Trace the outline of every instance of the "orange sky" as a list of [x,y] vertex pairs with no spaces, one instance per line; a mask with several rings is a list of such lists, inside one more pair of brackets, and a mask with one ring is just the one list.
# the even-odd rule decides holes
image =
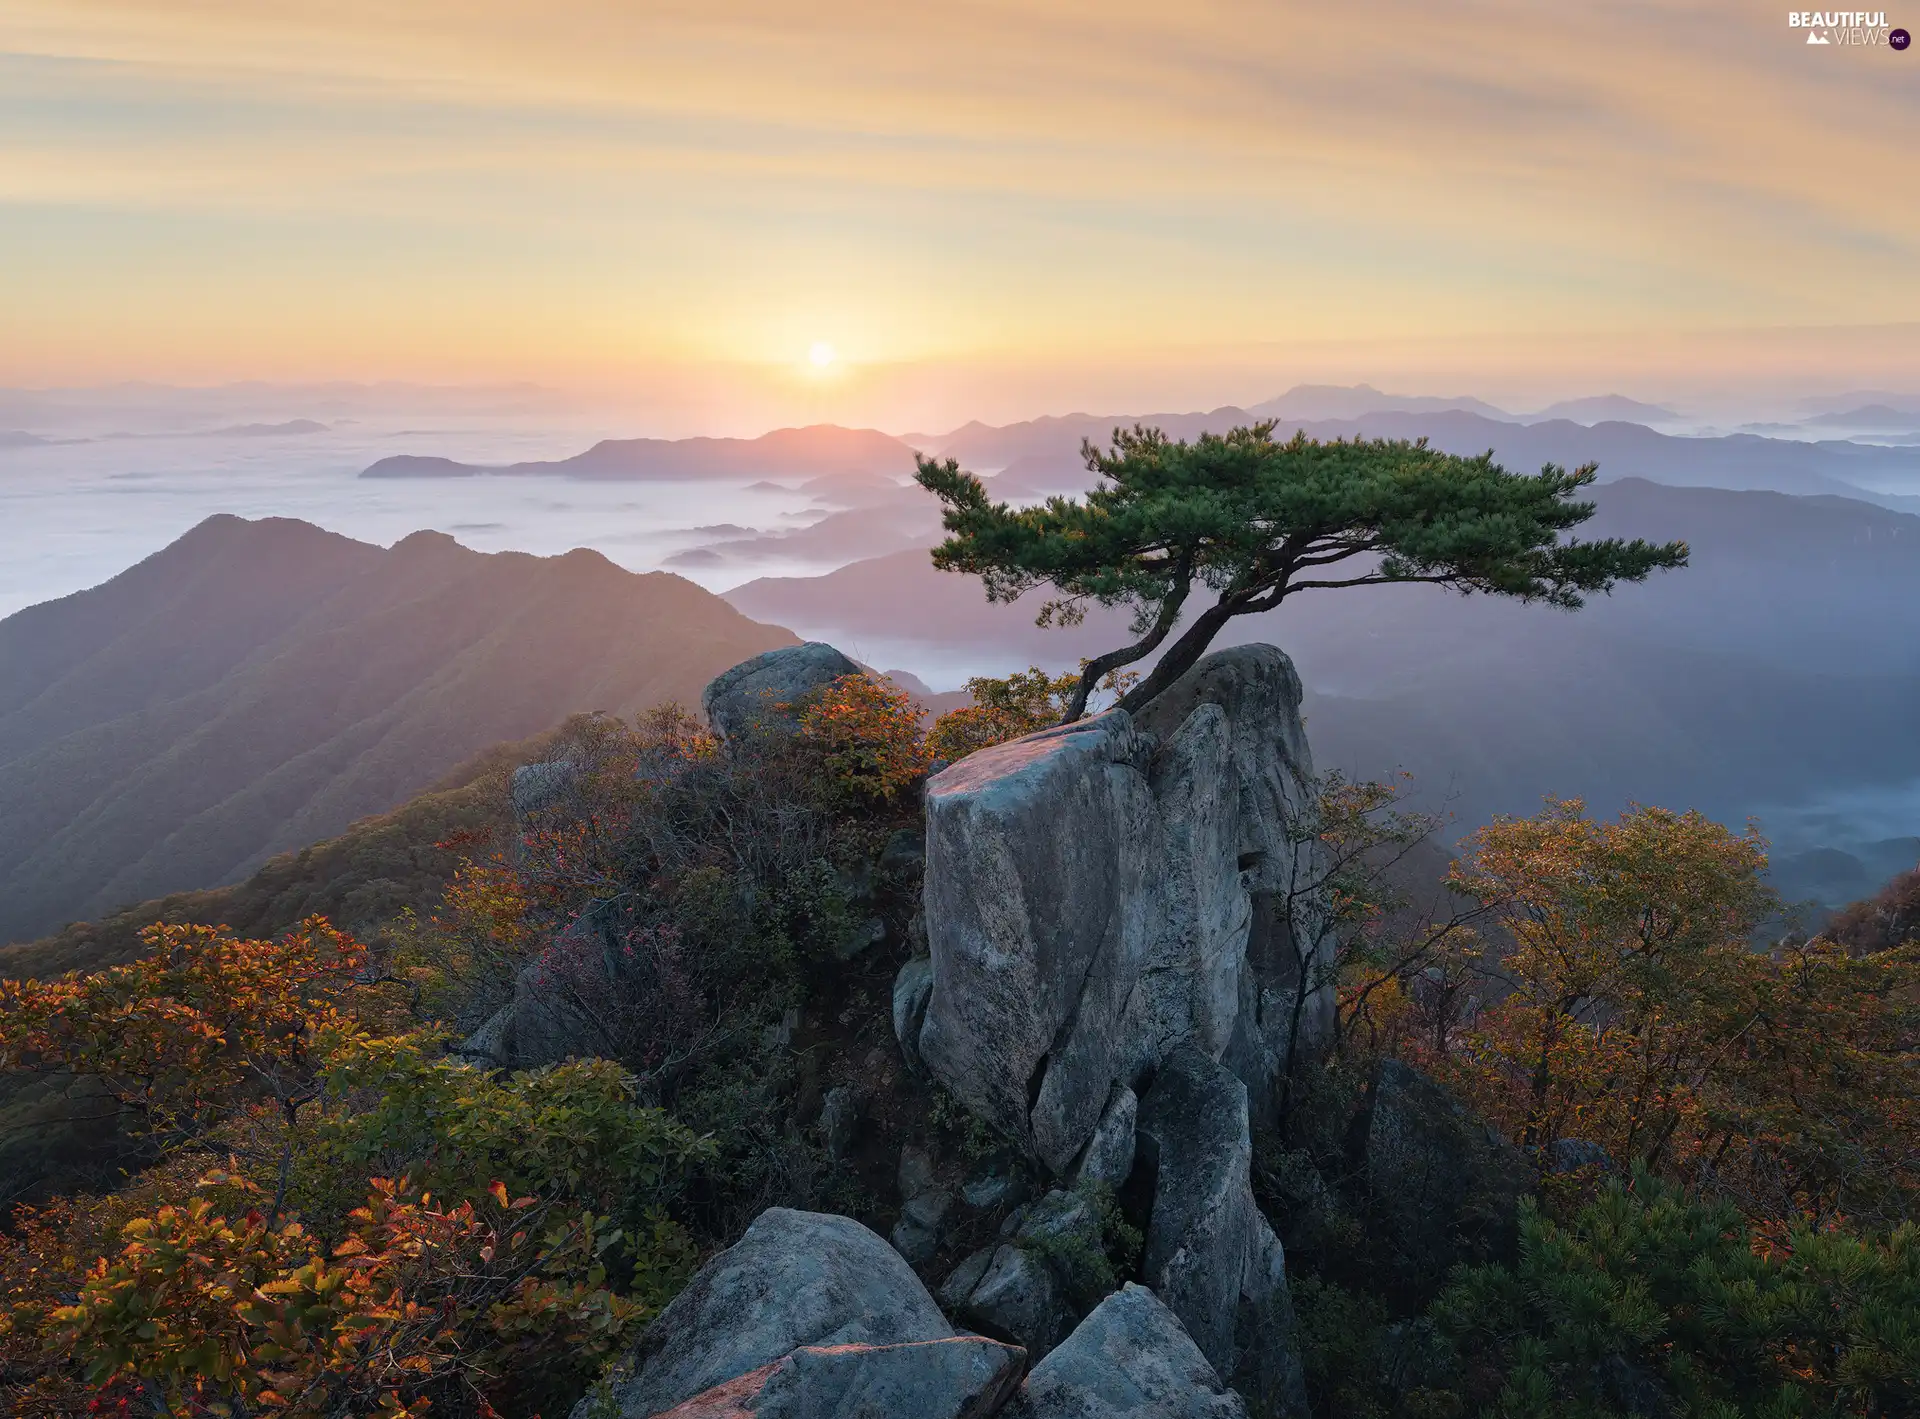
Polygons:
[[[1402,0],[920,4],[773,0],[460,0],[0,0],[0,384],[306,377],[524,380],[693,400],[733,412],[856,414],[901,427],[965,402],[1042,408],[1103,398],[1257,399],[1272,380],[1354,378],[1553,393],[1755,377],[1920,385],[1920,50],[1807,46],[1782,9],[1757,4]],[[840,358],[826,379],[808,373],[806,349],[824,340]]]

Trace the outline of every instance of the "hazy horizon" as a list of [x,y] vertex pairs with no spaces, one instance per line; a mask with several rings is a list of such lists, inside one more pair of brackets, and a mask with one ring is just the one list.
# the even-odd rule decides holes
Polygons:
[[[776,535],[816,524],[835,508],[790,487],[785,493],[738,484],[564,479],[361,479],[364,468],[395,453],[425,455],[484,465],[566,458],[608,438],[658,437],[675,433],[542,387],[286,386],[255,382],[195,389],[143,384],[40,392],[0,388],[0,441],[15,429],[44,440],[0,449],[0,615],[101,583],[214,513],[298,517],[356,539],[387,545],[423,528],[443,531],[482,551],[519,550],[548,556],[588,545],[631,570],[670,569],[718,592],[758,575],[820,574],[870,552],[909,545],[913,536],[874,548],[858,540],[779,547],[726,567],[674,561],[675,554],[733,535]],[[1776,439],[1880,438],[1818,423],[1820,416],[1877,400],[1905,400],[1915,426],[1892,435],[1920,437],[1920,393],[1871,388],[1753,402],[1733,410],[1792,422],[1765,425]],[[1718,436],[1742,426],[1705,420],[1697,408],[1645,421],[1669,434]],[[1383,381],[1382,401],[1324,386],[1307,390],[1308,400],[1368,408],[1396,397],[1441,398]],[[1170,399],[1094,417],[1199,414],[1225,407],[1217,397],[1181,411]],[[897,435],[944,435],[972,420],[946,427],[892,430]],[[1881,489],[1910,497],[1920,494],[1920,480]],[[1603,477],[1632,476],[1638,468],[1603,467]],[[740,430],[702,429],[701,434],[765,432],[752,425]],[[1493,410],[1523,421],[1538,410]],[[910,469],[904,460],[893,476],[904,483]]]
[[977,3],[940,10],[833,0],[798,11],[754,3],[518,3],[298,6],[282,0],[13,0],[0,20],[0,306],[9,313],[0,385],[341,379],[540,383],[682,435],[825,421],[908,430],[981,419],[1250,402],[1298,382],[1370,383],[1524,405],[1612,390],[1651,400],[1920,385],[1919,186],[1904,180],[1920,121],[1914,57],[1879,46],[1808,48],[1783,13],[1720,0],[1684,9],[1621,3],[1549,11],[1514,0],[1451,8],[1395,0],[1360,10],[1246,0],[1177,14],[1159,6]]

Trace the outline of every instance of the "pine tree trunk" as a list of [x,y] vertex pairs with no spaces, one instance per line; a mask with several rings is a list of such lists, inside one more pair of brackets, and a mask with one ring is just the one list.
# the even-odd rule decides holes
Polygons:
[[1238,611],[1237,604],[1223,601],[1210,608],[1196,619],[1193,625],[1168,648],[1150,673],[1121,699],[1117,707],[1134,713],[1174,682],[1204,655],[1215,636]]

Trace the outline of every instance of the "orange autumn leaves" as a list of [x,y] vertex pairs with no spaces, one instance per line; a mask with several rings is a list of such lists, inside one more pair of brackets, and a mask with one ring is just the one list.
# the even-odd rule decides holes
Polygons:
[[1507,946],[1484,966],[1485,1004],[1444,1046],[1443,1069],[1490,1119],[1521,1143],[1545,1148],[1561,1137],[1596,1141],[1614,1157],[1734,1198],[1752,1215],[1766,1217],[1898,1216],[1920,1182],[1920,944],[1852,954],[1832,941],[1787,939],[1770,950],[1756,949],[1756,935],[1778,905],[1765,883],[1766,847],[1754,829],[1737,834],[1699,814],[1636,807],[1610,823],[1593,821],[1576,802],[1552,802],[1534,818],[1499,820],[1467,838],[1449,879],[1452,889],[1496,908]]
[[[138,1412],[318,1416],[530,1413],[571,1399],[690,1265],[692,1245],[657,1207],[705,1145],[635,1099],[633,1081],[610,1061],[581,1061],[503,1078],[443,1055],[435,1029],[380,1036],[368,1031],[393,1013],[359,943],[315,919],[277,941],[240,940],[222,928],[154,927],[147,959],[93,974],[4,984],[0,1058],[7,1068],[103,1086],[130,1125],[124,1161],[145,1166],[120,1193],[16,1210],[12,1236],[0,1236],[0,1396],[20,1415],[64,1415],[129,1401]],[[382,1176],[390,1165],[428,1182],[435,1191]],[[208,1154],[227,1165],[201,1173]]]
[[366,948],[317,917],[275,941],[241,940],[222,927],[161,924],[142,932],[148,953],[134,963],[48,981],[0,980],[0,1071],[63,1072],[92,1079],[134,1126],[156,1133],[190,1136],[207,1128],[243,1088],[265,1089],[289,1102],[308,1069],[313,1031],[339,1020],[340,993],[366,964]]
[[[398,1419],[427,1412],[423,1388],[484,1356],[475,1376],[499,1398],[514,1389],[513,1353],[530,1338],[571,1351],[587,1366],[604,1360],[645,1308],[604,1288],[605,1218],[543,1218],[533,1197],[513,1199],[496,1182],[482,1202],[444,1207],[404,1183],[375,1178],[366,1204],[351,1211],[345,1237],[328,1247],[295,1221],[276,1225],[255,1207],[231,1217],[204,1195],[127,1222],[118,1253],[97,1261],[72,1304],[52,1310],[47,1329],[52,1342],[83,1358],[85,1379],[105,1394],[142,1389],[173,1413],[265,1412],[297,1419],[349,1412]],[[218,1172],[202,1180],[202,1189],[242,1193],[254,1190],[242,1179]],[[481,1394],[480,1413],[493,1408]]]
[[858,801],[889,803],[926,773],[931,761],[915,705],[907,694],[866,675],[845,675],[803,699],[799,707],[799,739],[821,755],[830,781],[839,792]]

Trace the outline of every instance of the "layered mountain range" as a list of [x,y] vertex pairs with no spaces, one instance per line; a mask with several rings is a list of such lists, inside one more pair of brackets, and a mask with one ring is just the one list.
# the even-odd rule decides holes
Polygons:
[[[716,525],[669,563],[743,581],[722,600],[669,573],[630,574],[590,550],[553,558],[471,552],[439,533],[418,533],[385,550],[289,521],[217,517],[105,585],[0,620],[0,941],[20,939],[145,898],[238,880],[270,857],[397,806],[488,745],[548,731],[569,713],[691,699],[717,670],[803,633],[942,685],[1035,662],[1059,668],[1127,639],[1122,612],[1097,609],[1076,630],[1036,630],[1029,606],[989,606],[974,580],[934,572],[925,551],[941,535],[934,503],[907,479],[914,447],[933,448],[985,473],[994,495],[1017,503],[1087,485],[1077,446],[1125,421],[1077,415],[900,440],[871,430],[789,429],[757,439],[612,440],[567,460],[491,467],[389,459],[368,473],[707,481],[746,487],[769,478],[816,500],[805,526]],[[1622,422],[1516,421],[1469,400],[1395,400],[1376,391],[1304,388],[1263,406],[1146,419],[1181,437],[1293,408],[1310,435],[1424,437],[1455,452],[1491,449],[1512,468],[1600,461],[1599,512],[1584,534],[1688,539],[1692,566],[1597,601],[1577,616],[1410,587],[1301,598],[1226,638],[1282,644],[1301,666],[1322,763],[1358,774],[1414,770],[1429,806],[1450,808],[1467,827],[1496,812],[1529,812],[1544,794],[1582,794],[1607,811],[1630,800],[1699,807],[1734,822],[1757,812],[1843,900],[1904,851],[1920,789],[1920,737],[1910,732],[1920,692],[1920,519],[1903,510],[1920,484],[1920,450],[1749,437],[1681,438]],[[786,558],[839,567],[825,576],[750,578],[754,566]],[[1626,413],[1611,396],[1558,413]]]
[[[1132,417],[1065,415],[1000,426],[971,423],[943,435],[894,435],[827,425],[779,430],[756,439],[605,440],[570,458],[487,466],[413,454],[382,458],[362,472],[365,478],[497,476],[659,481],[785,476],[905,479],[912,472],[914,451],[938,452],[979,473],[1017,472],[1020,487],[1051,491],[1078,489],[1089,479],[1078,453],[1084,439],[1104,443],[1118,426],[1146,423],[1180,439],[1269,418],[1318,438],[1423,438],[1445,452],[1470,455],[1490,450],[1510,468],[1531,470],[1550,462],[1570,467],[1595,462],[1604,481],[1633,475],[1671,484],[1848,496],[1898,509],[1920,511],[1920,495],[1897,490],[1920,485],[1920,449],[1835,440],[1805,441],[1742,433],[1710,437],[1673,435],[1614,418],[1590,424],[1559,416],[1529,423],[1513,421],[1484,405],[1376,409],[1356,414],[1319,414],[1353,401],[1317,400],[1304,406],[1314,413],[1290,413],[1284,397],[1267,405]],[[1611,400],[1579,401],[1612,413]]]

